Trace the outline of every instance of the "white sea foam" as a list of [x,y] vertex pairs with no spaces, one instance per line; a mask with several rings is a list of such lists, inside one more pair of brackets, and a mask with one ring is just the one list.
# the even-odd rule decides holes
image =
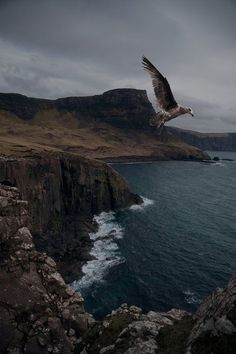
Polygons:
[[124,258],[121,257],[119,253],[119,248],[115,240],[123,237],[123,230],[120,225],[116,221],[114,212],[103,212],[99,215],[94,217],[94,219],[98,225],[98,231],[89,235],[94,242],[93,248],[90,253],[94,258],[93,260],[87,262],[82,268],[84,275],[80,280],[73,282],[72,286],[79,290],[87,288],[96,282],[102,282],[109,268],[124,262]]
[[[88,234],[94,242],[90,255],[95,258],[93,260],[89,261],[82,267],[82,271],[84,274],[81,279],[72,283],[72,286],[77,289],[80,290],[87,288],[93,284],[104,281],[104,278],[108,271],[108,269],[117,265],[124,262],[125,260],[120,254],[118,245],[116,240],[123,237],[123,229],[116,220],[115,213],[113,212],[103,212],[99,215],[94,217],[94,220],[98,223],[98,228],[97,232]],[[133,205],[130,209],[139,211],[148,206],[152,205],[154,201],[145,197],[142,197],[143,201],[142,205]]]
[[120,162],[113,162],[108,164],[113,165],[130,165],[145,164],[151,164],[157,161],[153,160],[152,162],[152,160],[150,161],[136,161]]
[[139,204],[135,204],[130,207],[130,210],[140,211],[147,207],[152,205],[154,204],[154,200],[152,200],[148,198],[141,196],[142,200],[143,198],[143,203],[138,205]]
[[213,163],[212,166],[225,166],[225,164],[221,162],[215,162],[217,163]]
[[183,293],[185,296],[185,301],[189,304],[196,304],[194,303],[198,304],[202,302],[202,300],[192,291],[188,289],[189,290],[183,291]]

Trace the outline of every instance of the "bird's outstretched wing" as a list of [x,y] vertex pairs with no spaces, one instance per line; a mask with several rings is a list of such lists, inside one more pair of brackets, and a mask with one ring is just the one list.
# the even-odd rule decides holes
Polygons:
[[149,73],[152,79],[155,95],[157,99],[160,109],[165,111],[167,112],[171,109],[177,107],[177,102],[176,102],[172,92],[169,84],[167,80],[157,69],[145,56],[143,56],[142,61],[143,66],[145,70]]

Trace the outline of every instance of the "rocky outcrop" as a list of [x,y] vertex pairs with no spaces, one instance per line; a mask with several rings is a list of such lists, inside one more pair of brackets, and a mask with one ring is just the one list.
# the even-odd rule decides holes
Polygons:
[[151,311],[144,315],[141,309],[135,306],[128,307],[125,303],[118,309],[114,311],[101,322],[96,322],[85,335],[79,344],[76,349],[76,353],[91,354],[167,354],[182,354],[185,342],[194,322],[192,315],[184,311],[173,309],[166,313],[162,313]]
[[166,313],[162,313],[151,311],[144,315],[141,309],[134,306],[129,307],[125,304],[118,309],[114,311],[101,322],[95,322],[93,326],[88,330],[76,348],[76,353],[90,354],[153,354],[235,354],[236,342],[236,273],[225,289],[219,289],[214,292],[204,301],[195,314],[191,314],[181,310],[173,309]]
[[148,98],[145,90],[127,89],[115,89],[106,92],[101,95],[97,95],[85,97],[74,97],[62,98],[55,100],[40,99],[28,97],[18,94],[8,94],[0,93],[0,110],[10,112],[24,120],[30,120],[40,111],[56,109],[60,112],[71,112],[75,113],[77,118],[81,120],[90,118],[108,123],[118,127],[128,127],[136,129],[144,128],[149,129],[149,119],[155,112]]
[[91,223],[92,216],[103,211],[115,210],[127,207],[135,203],[141,203],[142,199],[137,195],[131,193],[125,180],[109,166],[102,162],[90,160],[70,155],[46,154],[48,155],[25,158],[14,158],[4,157],[0,158],[0,182],[14,186],[18,188],[24,200],[29,201],[29,210],[33,220],[32,231],[37,248],[42,251],[46,251],[56,260],[67,281],[72,281],[74,276],[78,276],[82,263],[89,259],[89,250],[91,246],[88,234],[94,227]]
[[23,198],[29,202],[30,213],[33,219],[33,225],[34,231],[39,233],[44,231],[50,226],[56,228],[62,226],[55,223],[63,223],[63,217],[70,216],[76,214],[76,217],[83,216],[92,216],[103,211],[115,210],[127,207],[133,204],[142,202],[141,198],[130,191],[126,182],[116,171],[106,164],[95,160],[89,160],[82,157],[77,157],[67,154],[45,154],[42,156],[38,156],[26,158],[16,158],[4,157],[0,158],[0,182],[5,182],[17,187],[20,191]]
[[[81,295],[65,284],[61,276],[57,271],[55,262],[44,253],[40,253],[35,250],[30,231],[31,225],[31,219],[27,211],[28,202],[21,200],[18,190],[14,187],[0,185],[0,242],[1,246],[0,273],[1,284],[0,293],[0,334],[1,338],[0,353],[20,354],[26,353],[30,354],[47,353],[101,353],[155,353],[160,347],[165,348],[167,335],[162,329],[178,331],[180,338],[175,345],[177,349],[187,336],[186,327],[193,324],[192,316],[184,311],[172,310],[165,314],[151,311],[146,315],[137,307],[124,305],[119,309],[114,311],[101,322],[94,322],[93,318],[84,311]],[[184,323],[177,330],[179,321]]]
[[174,136],[187,144],[191,145],[203,150],[228,151],[236,151],[236,133],[202,133],[191,131],[176,128],[172,127],[168,127],[168,131]]
[[21,199],[19,191],[14,187],[0,184],[0,279],[1,283],[0,292],[0,352],[14,354],[72,353],[85,354],[184,354],[235,354],[236,340],[236,274],[225,289],[219,289],[206,299],[194,315],[178,309],[173,309],[165,313],[150,311],[145,315],[139,307],[122,305],[119,309],[115,310],[102,321],[96,321],[83,309],[83,300],[80,294],[67,286],[57,270],[54,260],[46,255],[35,250],[30,231],[32,220],[28,213],[28,202]]
[[31,228],[31,219],[28,213],[28,202],[21,200],[18,190],[13,187],[0,185],[0,243],[1,247],[0,258],[0,338],[0,353],[22,354],[26,353],[30,354],[45,353],[72,353],[81,336],[88,328],[89,324],[93,322],[93,318],[84,311],[82,297],[71,288],[67,286],[61,276],[57,271],[55,261],[46,255],[36,251],[34,246],[29,228]]
[[203,303],[196,312],[197,321],[188,340],[188,354],[212,354],[210,353],[219,354],[234,354],[236,347],[236,273],[228,284],[228,286],[224,289],[218,289],[211,294]]

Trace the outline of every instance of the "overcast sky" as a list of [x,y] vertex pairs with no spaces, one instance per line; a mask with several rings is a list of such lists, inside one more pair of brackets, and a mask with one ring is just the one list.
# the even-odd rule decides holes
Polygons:
[[129,87],[147,90],[150,100],[154,103],[151,82],[147,73],[142,70],[141,55],[147,56],[168,79],[177,101],[193,108],[196,118],[183,117],[175,119],[175,126],[202,131],[236,131],[236,0],[79,0],[0,0],[0,92],[16,92],[36,97],[55,98],[72,95],[76,96],[98,94],[113,88]]

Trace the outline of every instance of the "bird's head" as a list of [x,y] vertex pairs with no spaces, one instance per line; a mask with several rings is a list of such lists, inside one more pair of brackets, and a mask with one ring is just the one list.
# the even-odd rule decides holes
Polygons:
[[186,114],[187,113],[190,114],[193,118],[194,114],[192,108],[188,107],[187,110]]

